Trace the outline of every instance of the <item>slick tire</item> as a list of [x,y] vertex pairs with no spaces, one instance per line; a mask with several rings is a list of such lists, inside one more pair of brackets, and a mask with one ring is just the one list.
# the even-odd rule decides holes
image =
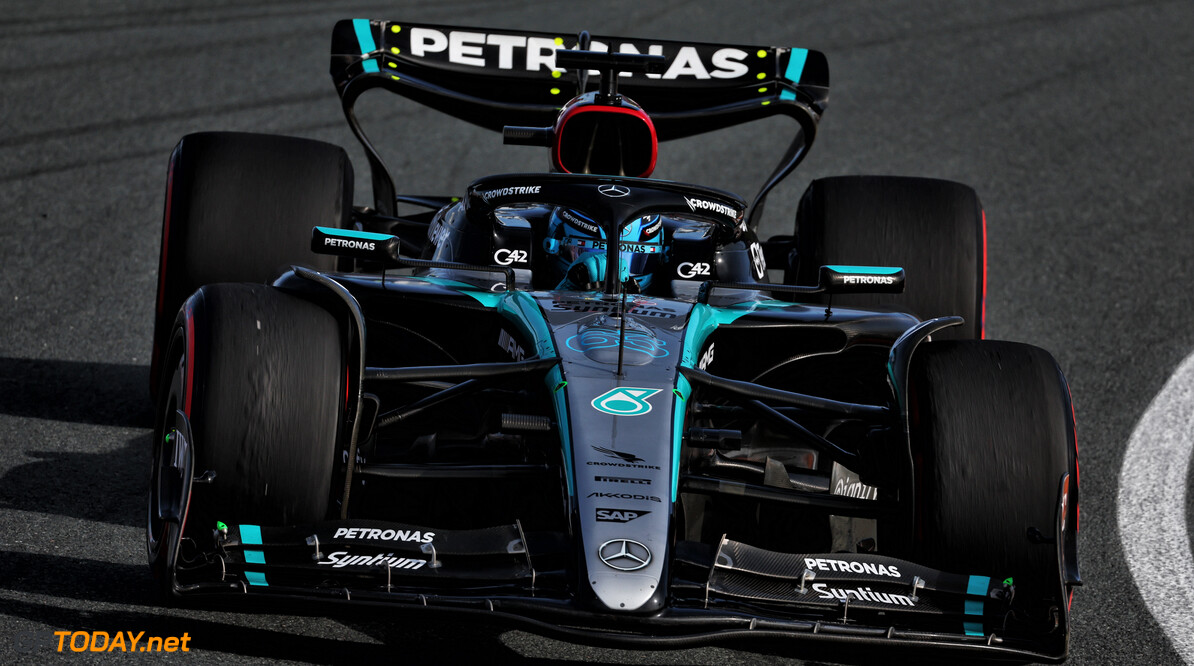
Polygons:
[[[1075,573],[1078,499],[1077,449],[1069,388],[1057,364],[1048,352],[1030,345],[999,341],[939,341],[923,343],[912,357],[909,386],[910,435],[915,466],[915,558],[926,565],[948,572],[1013,578],[1018,599],[1058,605],[1063,583],[1057,541],[1067,544]],[[1065,511],[1064,534],[1058,534],[1057,520],[1063,506]],[[1062,500],[1063,479],[1068,475],[1067,498]]]
[[160,364],[176,314],[183,301],[202,285],[223,282],[270,283],[293,263],[323,271],[336,270],[337,257],[315,254],[310,250],[311,228],[317,226],[345,228],[351,225],[353,173],[347,154],[341,147],[309,139],[246,133],[211,132],[186,135],[175,147],[169,164],[162,232],[151,373],[151,391],[156,399]]
[[948,315],[961,315],[966,323],[935,334],[936,339],[975,339],[983,336],[985,273],[985,219],[977,194],[968,186],[944,180],[883,176],[844,176],[813,180],[799,203],[796,222],[796,246],[784,276],[787,284],[816,285],[821,265],[891,266],[904,268],[906,278],[904,294],[858,294],[833,296],[832,305],[888,308],[912,313],[923,320]]
[[194,477],[210,476],[210,482],[191,486],[182,529],[197,543],[209,543],[217,521],[266,525],[308,524],[326,519],[341,425],[345,407],[346,356],[341,324],[323,307],[271,286],[247,284],[218,284],[201,287],[183,306],[173,327],[155,430],[155,478],[151,483],[149,545],[151,567],[160,580],[169,564],[155,555],[155,530],[170,537],[169,528],[154,524],[155,489],[165,486],[156,480],[175,453],[165,436],[172,431],[188,433]]

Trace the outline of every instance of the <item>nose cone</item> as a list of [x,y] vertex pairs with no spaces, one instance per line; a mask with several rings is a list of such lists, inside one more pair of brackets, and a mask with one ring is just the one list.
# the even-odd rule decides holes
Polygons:
[[649,575],[619,572],[591,572],[592,589],[599,600],[612,611],[630,611],[639,610],[650,601],[658,586],[658,578]]
[[633,539],[620,538],[607,541],[600,546],[597,555],[603,567],[590,573],[592,587],[598,599],[612,610],[639,610],[651,599],[658,587],[659,566],[653,566],[655,557],[647,545]]

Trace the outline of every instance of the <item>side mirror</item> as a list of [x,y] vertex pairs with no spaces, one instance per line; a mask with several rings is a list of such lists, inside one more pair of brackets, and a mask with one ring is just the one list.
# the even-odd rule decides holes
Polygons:
[[380,263],[387,265],[396,265],[400,249],[400,239],[393,235],[325,227],[314,227],[312,231],[311,249],[314,253],[333,255]]
[[828,294],[873,293],[900,293],[904,292],[905,276],[903,268],[893,267],[825,265],[820,267],[818,288]]

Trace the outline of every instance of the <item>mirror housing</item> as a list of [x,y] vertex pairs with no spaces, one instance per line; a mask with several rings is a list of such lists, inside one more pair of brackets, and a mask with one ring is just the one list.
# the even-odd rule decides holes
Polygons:
[[902,268],[894,267],[832,265],[824,265],[820,267],[818,288],[827,294],[876,293],[900,293],[904,292],[905,274]]

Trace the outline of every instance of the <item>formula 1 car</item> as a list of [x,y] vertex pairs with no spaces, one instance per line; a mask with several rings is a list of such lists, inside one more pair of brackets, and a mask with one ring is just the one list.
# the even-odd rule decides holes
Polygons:
[[[792,236],[757,237],[766,195],[803,160],[829,97],[827,59],[814,50],[478,29],[358,19],[334,27],[330,70],[349,125],[369,157],[372,204],[353,206],[353,170],[343,149],[303,138],[204,132],[183,137],[169,160],[153,353],[156,419],[147,532],[149,566],[170,598],[221,595],[450,611],[497,620],[576,642],[667,649],[724,641],[830,650],[906,649],[973,658],[1060,661],[1067,657],[1070,596],[1077,585],[1078,471],[1073,411],[1066,382],[1051,355],[1030,345],[984,340],[985,216],[971,187],[931,179],[851,176],[814,180],[799,203]],[[548,172],[481,176],[460,197],[403,195],[353,113],[359,95],[379,87],[503,135],[506,142],[550,149]],[[793,118],[796,137],[751,203],[720,189],[651,178],[659,143],[774,115]]]

